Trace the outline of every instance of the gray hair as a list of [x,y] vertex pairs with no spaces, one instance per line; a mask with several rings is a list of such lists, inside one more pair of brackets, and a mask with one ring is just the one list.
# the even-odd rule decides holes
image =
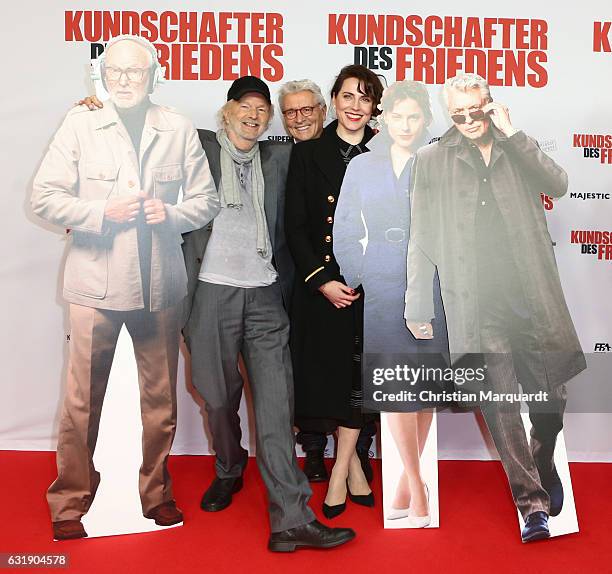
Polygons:
[[[222,129],[226,128],[225,114],[230,108],[233,104],[238,102],[236,100],[230,99],[218,110],[215,117],[218,128]],[[268,123],[266,126],[266,130],[268,129],[272,121],[274,114],[274,106],[270,103],[270,113]]]
[[147,53],[150,67],[152,68],[156,65],[160,66],[158,58],[157,50],[151,42],[145,38],[140,36],[129,34],[115,36],[110,38],[105,47],[104,56],[104,61],[110,47],[122,41],[130,41],[145,49]]
[[284,83],[280,88],[278,95],[278,102],[281,112],[283,107],[282,103],[285,96],[302,91],[309,91],[314,94],[318,104],[320,104],[322,108],[326,108],[326,102],[320,87],[316,83],[309,79],[304,79],[300,80],[295,80]]
[[485,99],[492,100],[489,85],[485,79],[478,74],[470,73],[461,73],[452,78],[447,79],[443,88],[443,95],[445,104],[448,108],[449,92],[452,89],[463,92],[474,89],[480,89],[482,95]]

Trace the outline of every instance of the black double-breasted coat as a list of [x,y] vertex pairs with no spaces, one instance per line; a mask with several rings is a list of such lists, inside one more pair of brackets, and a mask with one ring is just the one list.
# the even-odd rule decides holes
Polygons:
[[[336,133],[337,121],[326,126],[320,139],[297,143],[293,149],[289,168],[286,196],[285,230],[289,247],[294,260],[296,271],[291,308],[291,346],[295,383],[295,417],[348,419],[350,415],[350,400],[354,374],[355,337],[363,321],[363,298],[349,307],[336,309],[319,290],[320,286],[331,280],[344,281],[333,253],[333,223],[336,206],[346,168]],[[362,145],[372,137],[373,132],[367,126]]]

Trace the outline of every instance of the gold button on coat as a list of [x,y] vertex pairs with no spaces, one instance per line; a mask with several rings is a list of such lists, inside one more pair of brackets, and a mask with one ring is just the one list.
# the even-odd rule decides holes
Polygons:
[[327,198],[327,199],[330,204],[335,202],[335,199],[333,195],[329,195]]
[[331,260],[331,256],[329,255],[325,255],[324,260],[325,262],[329,262]]
[[329,224],[333,223],[333,217],[329,216],[326,218],[326,222]]
[[325,242],[330,243],[332,241],[332,237],[330,235],[326,235],[328,236],[325,236]]

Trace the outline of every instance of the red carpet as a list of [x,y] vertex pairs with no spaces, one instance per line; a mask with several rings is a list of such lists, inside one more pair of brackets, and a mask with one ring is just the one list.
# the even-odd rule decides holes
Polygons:
[[[3,515],[0,552],[63,553],[70,555],[69,573],[155,573],[220,572],[224,574],[262,572],[326,574],[385,573],[410,574],[470,572],[583,574],[612,572],[612,546],[609,535],[612,518],[612,464],[574,464],[570,465],[581,533],[525,545],[520,542],[515,511],[501,466],[495,462],[440,461],[441,529],[385,531],[382,527],[380,477],[373,485],[378,504],[373,510],[348,503],[347,510],[333,525],[354,527],[358,538],[341,548],[325,551],[300,550],[292,554],[272,554],[266,548],[268,533],[265,492],[254,461],[250,461],[243,490],[237,494],[231,507],[220,513],[204,513],[199,508],[200,495],[213,476],[213,457],[172,457],[171,466],[177,500],[185,515],[185,526],[170,531],[53,543],[44,492],[55,476],[54,453],[0,452],[2,505]],[[318,516],[327,485],[315,484],[312,502]]]

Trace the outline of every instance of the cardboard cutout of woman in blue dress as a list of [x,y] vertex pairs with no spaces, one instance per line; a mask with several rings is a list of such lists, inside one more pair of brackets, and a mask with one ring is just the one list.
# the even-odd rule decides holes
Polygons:
[[371,399],[378,383],[373,382],[372,373],[397,366],[444,366],[448,347],[444,314],[437,275],[432,286],[435,314],[432,321],[436,339],[415,339],[407,328],[404,318],[404,298],[406,287],[406,267],[410,222],[410,188],[412,164],[416,150],[430,141],[427,126],[433,121],[427,88],[418,82],[403,81],[395,83],[385,90],[380,106],[382,110],[382,130],[367,144],[371,152],[355,158],[349,165],[343,182],[334,222],[334,253],[347,284],[352,287],[363,286],[365,298],[364,337],[364,407],[395,412],[386,416],[404,467],[388,519],[408,518],[410,527],[425,527],[430,521],[427,487],[420,473],[420,459],[433,417],[432,404],[419,400],[419,392],[436,385],[391,382],[379,388],[388,391],[414,391],[413,397],[396,405],[390,404],[378,405]]

